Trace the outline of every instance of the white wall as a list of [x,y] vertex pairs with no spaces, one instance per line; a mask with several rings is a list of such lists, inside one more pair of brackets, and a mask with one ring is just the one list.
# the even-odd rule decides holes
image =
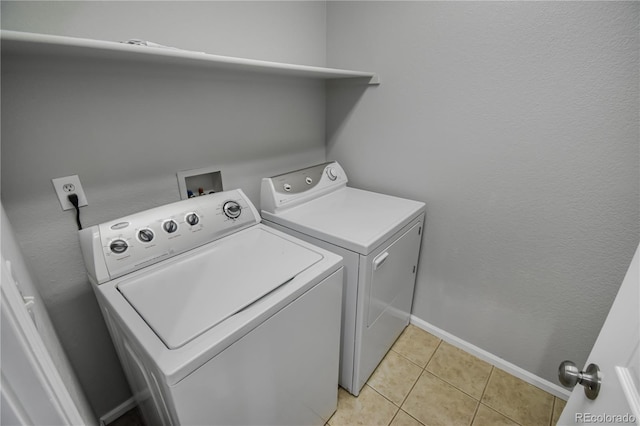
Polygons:
[[413,313],[420,318],[555,384],[558,364],[565,358],[583,364],[619,287],[639,240],[639,44],[638,27],[640,2],[329,2],[327,8],[327,66],[378,71],[383,84],[365,91],[341,85],[330,90],[328,100],[328,159],[342,162],[354,186],[426,201],[427,223],[424,236]]
[[[131,396],[86,276],[78,244],[74,213],[60,210],[50,179],[78,173],[90,204],[81,210],[85,227],[180,199],[175,172],[214,165],[221,167],[225,188],[242,187],[257,205],[260,178],[325,161],[325,90],[323,82],[252,74],[215,72],[194,67],[168,66],[161,68],[132,63],[62,57],[26,57],[2,53],[2,131],[1,182],[2,201],[24,253],[31,264],[60,339],[97,416],[101,416]],[[324,66],[326,4],[315,2],[1,2],[3,29],[111,40],[144,39],[171,46],[219,54]]]

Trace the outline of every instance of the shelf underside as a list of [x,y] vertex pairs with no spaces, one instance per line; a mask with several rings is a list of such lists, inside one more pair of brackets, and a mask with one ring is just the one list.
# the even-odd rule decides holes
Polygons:
[[56,55],[74,55],[114,60],[129,60],[164,64],[191,65],[216,69],[259,72],[269,74],[329,80],[334,79],[361,79],[369,85],[376,85],[380,83],[376,73],[282,63],[217,55],[198,52],[159,47],[153,47],[115,42],[11,31],[2,30],[1,35],[1,48],[3,53],[39,54]]

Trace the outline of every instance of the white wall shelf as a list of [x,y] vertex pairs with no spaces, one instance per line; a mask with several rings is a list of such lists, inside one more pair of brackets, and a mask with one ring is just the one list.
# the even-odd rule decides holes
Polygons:
[[2,30],[1,35],[1,48],[4,53],[21,53],[59,55],[67,54],[117,60],[133,60],[161,64],[176,64],[193,65],[217,69],[260,72],[270,74],[329,80],[334,79],[363,79],[370,85],[379,85],[379,79],[376,73],[273,62],[243,58],[216,55],[185,50],[137,45],[116,42],[61,36]]

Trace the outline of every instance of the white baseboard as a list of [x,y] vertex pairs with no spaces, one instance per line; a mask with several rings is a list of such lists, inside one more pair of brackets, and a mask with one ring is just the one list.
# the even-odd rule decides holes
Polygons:
[[450,344],[457,347],[510,374],[557,397],[566,401],[572,392],[515,365],[493,354],[447,332],[411,314],[410,323],[440,338]]
[[100,426],[104,426],[108,425],[116,420],[127,412],[135,407],[137,403],[133,396],[128,399],[99,418]]

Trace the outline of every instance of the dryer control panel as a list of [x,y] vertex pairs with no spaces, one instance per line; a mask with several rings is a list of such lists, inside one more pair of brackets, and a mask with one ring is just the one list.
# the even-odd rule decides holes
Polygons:
[[260,222],[260,215],[241,189],[237,189],[181,201],[151,209],[98,225],[79,231],[82,252],[89,275],[99,284],[219,239]]
[[273,213],[286,209],[318,197],[346,186],[348,180],[342,167],[336,162],[329,162],[307,168],[267,178],[263,178],[261,188],[261,210]]

